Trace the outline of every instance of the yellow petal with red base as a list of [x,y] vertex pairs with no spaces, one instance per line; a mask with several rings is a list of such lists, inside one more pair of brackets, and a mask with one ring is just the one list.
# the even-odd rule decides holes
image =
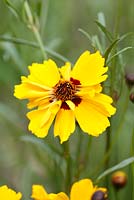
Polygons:
[[107,75],[102,75],[109,69],[106,67],[104,67],[104,63],[105,61],[100,54],[98,50],[96,53],[90,54],[90,52],[89,51],[85,51],[80,57],[74,66],[73,70],[72,68],[71,77],[73,77],[75,79],[79,80],[82,85],[85,86],[89,86],[98,84],[107,79]]

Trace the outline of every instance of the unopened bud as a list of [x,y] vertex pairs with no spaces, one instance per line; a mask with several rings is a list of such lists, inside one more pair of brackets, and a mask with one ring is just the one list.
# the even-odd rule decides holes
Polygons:
[[129,97],[130,100],[133,104],[134,102],[134,93],[131,93]]
[[112,178],[112,182],[113,186],[117,189],[121,189],[122,188],[126,185],[127,181],[127,174],[126,176],[125,172],[121,171],[116,171],[118,172],[113,173]]
[[129,73],[125,75],[126,82],[129,87],[132,88],[130,87],[134,86],[134,73]]
[[107,200],[107,196],[106,192],[104,192],[100,190],[99,190],[95,192],[92,197],[91,200]]

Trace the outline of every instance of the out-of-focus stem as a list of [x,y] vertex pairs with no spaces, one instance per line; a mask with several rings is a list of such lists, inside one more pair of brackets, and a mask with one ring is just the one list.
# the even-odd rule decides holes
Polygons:
[[40,49],[42,53],[44,59],[47,59],[47,57],[46,53],[44,49],[43,41],[42,40],[38,29],[34,22],[33,18],[29,5],[27,1],[24,2],[24,6],[28,19],[28,25],[30,29],[31,29],[34,34],[37,41],[40,47]]
[[[111,78],[110,82],[111,80],[110,86],[111,84],[110,91],[110,96],[114,95],[113,94],[114,89],[114,85],[116,74],[115,75],[116,68],[116,64],[117,58],[115,58],[112,63],[111,74]],[[119,10],[120,6],[120,0],[117,1],[116,17],[115,30],[115,32],[114,35],[116,39],[118,35],[120,18],[121,17],[120,14]],[[111,147],[111,138],[112,128],[111,126],[107,129],[106,142],[106,155],[109,154]],[[105,168],[108,168],[109,164],[109,158],[111,157],[107,156],[105,160]],[[117,52],[117,45],[115,45],[114,54]],[[111,118],[110,120],[110,125],[111,123]]]
[[65,189],[68,194],[70,189],[72,179],[71,172],[71,159],[70,155],[69,142],[68,141],[63,144],[64,152],[64,157],[66,161],[66,167],[65,182]]

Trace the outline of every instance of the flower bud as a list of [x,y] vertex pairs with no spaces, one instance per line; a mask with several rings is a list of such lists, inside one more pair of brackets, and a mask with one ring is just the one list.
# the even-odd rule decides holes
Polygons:
[[125,76],[126,82],[129,88],[132,88],[130,87],[134,86],[134,73],[127,73]]
[[134,93],[131,93],[129,97],[130,100],[133,104],[134,102]]
[[92,197],[91,200],[107,200],[107,193],[100,190],[99,190],[95,192]]
[[127,181],[127,174],[126,176],[125,172],[121,171],[116,171],[118,172],[113,173],[112,178],[112,182],[113,186],[117,189],[121,189],[122,188],[126,185]]

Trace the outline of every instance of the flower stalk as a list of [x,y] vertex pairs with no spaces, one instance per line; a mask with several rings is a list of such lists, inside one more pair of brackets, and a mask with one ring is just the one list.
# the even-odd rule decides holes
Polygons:
[[43,40],[42,42],[41,36],[39,32],[38,28],[34,22],[33,16],[30,9],[29,5],[27,1],[25,1],[24,4],[25,11],[28,19],[28,26],[32,31],[33,32],[38,43],[44,59],[46,60],[47,59],[47,55],[44,49]]
[[64,143],[63,142],[64,153],[64,157],[66,162],[66,166],[65,181],[65,190],[68,194],[69,193],[72,180],[71,176],[72,178],[71,169],[71,158],[70,153],[69,142],[68,141]]

